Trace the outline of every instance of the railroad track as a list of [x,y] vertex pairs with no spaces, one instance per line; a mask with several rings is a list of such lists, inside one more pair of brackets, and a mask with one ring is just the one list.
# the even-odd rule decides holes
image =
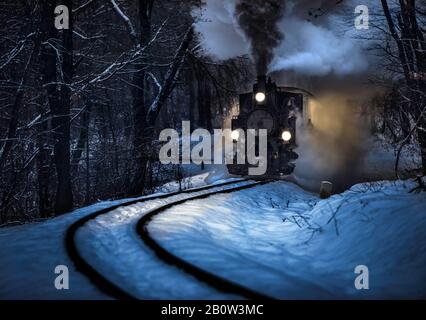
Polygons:
[[[148,227],[149,224],[155,216],[176,205],[179,205],[189,201],[206,198],[213,195],[218,194],[230,193],[254,187],[272,182],[274,180],[264,180],[233,187],[200,194],[169,202],[154,209],[145,214],[137,223],[136,230],[145,244],[154,251],[158,258],[167,264],[175,266],[199,280],[220,291],[227,293],[236,294],[245,298],[252,299],[273,299],[270,297],[213,274],[194,265],[178,257],[170,252],[162,246],[150,235]],[[143,202],[171,197],[181,194],[190,194],[222,187],[251,180],[253,179],[242,179],[216,184],[153,196],[149,196],[139,199],[132,200],[97,211],[82,218],[73,223],[68,229],[65,236],[65,244],[67,252],[74,264],[77,270],[87,276],[92,283],[100,290],[104,293],[116,299],[133,300],[138,298],[127,292],[119,286],[105,277],[86,261],[79,253],[75,239],[76,234],[78,230],[90,221],[119,208]]]

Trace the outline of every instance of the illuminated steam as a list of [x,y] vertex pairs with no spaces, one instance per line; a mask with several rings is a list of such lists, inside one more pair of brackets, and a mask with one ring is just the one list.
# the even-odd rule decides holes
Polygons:
[[347,96],[339,94],[326,94],[310,100],[309,107],[312,127],[303,126],[299,120],[297,131],[298,147],[296,151],[299,155],[294,174],[299,183],[313,190],[317,190],[321,180],[328,180],[333,182],[335,190],[340,191],[361,180],[360,174],[366,149],[368,145],[368,138],[369,132],[368,123],[357,111],[359,106],[356,101],[350,100]]

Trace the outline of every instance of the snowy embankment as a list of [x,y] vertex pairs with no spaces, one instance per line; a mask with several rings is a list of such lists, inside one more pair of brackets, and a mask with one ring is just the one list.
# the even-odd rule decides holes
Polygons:
[[[68,227],[77,220],[91,213],[120,203],[120,201],[105,201],[75,211],[69,214],[40,223],[4,228],[0,229],[0,264],[2,269],[0,273],[0,299],[106,299],[109,298],[100,292],[84,276],[76,271],[72,262],[67,255],[64,243],[65,234]],[[54,285],[54,281],[57,276],[54,272],[56,265],[65,265],[69,267],[70,275],[70,290],[57,290]]]
[[[232,194],[216,195],[204,200],[190,202],[169,210],[155,218],[149,227],[151,233],[160,243],[175,254],[205,269],[261,292],[279,298],[426,298],[426,193],[409,193],[414,183],[398,181],[356,185],[346,192],[323,201],[293,185],[283,181]],[[354,270],[357,265],[366,265],[369,269],[369,290],[356,290],[354,285],[355,275]]]
[[[69,258],[66,252],[64,242],[66,230],[77,220],[94,212],[126,202],[132,199],[124,199],[115,201],[103,201],[87,207],[75,210],[71,213],[42,222],[38,223],[27,224],[20,226],[0,228],[0,264],[1,268],[0,277],[0,299],[108,299],[109,297],[100,292],[84,275],[76,271],[73,263]],[[54,281],[57,276],[54,272],[56,265],[66,265],[69,269],[70,290],[57,290],[54,285]],[[193,187],[205,186],[207,177],[214,183],[220,183],[220,180],[216,181],[211,174],[203,174],[192,178],[189,184]],[[178,184],[170,183],[161,191],[168,192],[177,190]],[[145,199],[152,196],[146,196],[139,199]]]
[[253,183],[253,181],[236,182],[231,185],[216,187],[212,189],[194,192],[190,194],[180,194],[163,199],[156,199],[120,208],[89,222],[77,232],[77,243],[82,256],[87,261],[107,278],[135,297],[143,299],[216,299],[237,298],[234,296],[223,294],[205,284],[198,281],[191,276],[174,267],[169,265],[158,259],[152,249],[146,246],[136,231],[136,225],[143,216],[152,210],[171,202],[221,190],[230,189],[234,187]]
[[[233,193],[215,195],[205,199],[190,201],[170,209],[155,217],[148,227],[154,238],[175,254],[209,271],[263,293],[278,298],[426,298],[426,193],[409,193],[414,183],[406,181],[359,184],[342,194],[323,200],[291,183],[282,181]],[[186,196],[179,195],[169,198],[149,201],[117,209],[89,222],[76,233],[77,245],[84,258],[102,274],[128,292],[140,298],[181,299],[218,299],[239,298],[222,294],[181,271],[160,261],[144,244],[136,232],[135,227],[138,220],[151,209]],[[68,227],[78,219],[97,210],[114,205],[121,201],[99,203],[42,223],[0,229],[0,255],[2,270],[0,274],[0,298],[87,299],[103,299],[108,298],[96,289],[85,276],[77,272],[67,256],[64,245],[64,236]],[[56,265],[67,265],[70,270],[70,290],[56,290],[54,286],[54,269]],[[356,290],[354,286],[354,269],[358,264],[369,267],[370,290]],[[206,176],[191,179],[192,187],[205,184]],[[169,184],[164,190],[176,189],[177,184]]]

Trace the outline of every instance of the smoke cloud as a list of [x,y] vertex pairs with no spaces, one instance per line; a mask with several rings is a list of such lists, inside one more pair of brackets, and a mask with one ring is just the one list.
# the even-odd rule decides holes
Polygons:
[[283,16],[284,12],[284,0],[240,0],[236,5],[236,14],[239,25],[250,41],[251,45],[251,54],[255,62],[256,68],[258,75],[266,75],[270,62],[272,61],[274,48],[278,46],[283,37],[277,24]]
[[194,10],[192,15],[199,20],[195,25],[195,29],[201,36],[201,44],[205,54],[217,60],[225,60],[248,54],[250,53],[250,43],[246,38],[243,31],[239,27],[235,13],[237,0],[207,0],[201,11]]
[[[257,73],[263,74],[280,71],[294,71],[302,75],[311,76],[323,76],[331,74],[343,76],[365,72],[368,68],[368,60],[363,53],[363,42],[355,39],[356,31],[353,27],[345,29],[344,21],[349,13],[352,20],[354,6],[341,7],[344,13],[338,11],[314,18],[312,16],[319,14],[318,8],[325,10],[335,4],[335,0],[312,1],[254,0],[207,0],[196,27],[202,38],[202,46],[207,54],[219,60],[224,60],[243,55],[250,55],[256,63]],[[200,12],[193,12],[194,15],[200,16]]]
[[273,61],[269,67],[269,71],[294,71],[300,74],[311,76],[324,76],[330,74],[334,74],[338,76],[344,76],[359,73],[366,71],[368,66],[366,58],[362,53],[359,46],[352,38],[339,37],[332,31],[324,27],[315,25],[307,21],[303,21],[296,18],[288,17],[280,22],[280,28],[286,31],[286,38],[275,51]]

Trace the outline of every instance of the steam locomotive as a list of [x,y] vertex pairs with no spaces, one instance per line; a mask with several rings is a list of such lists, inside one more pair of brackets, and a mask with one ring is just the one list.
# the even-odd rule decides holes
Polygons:
[[[241,129],[245,131],[248,129],[255,129],[257,133],[259,129],[267,129],[267,167],[266,176],[281,176],[291,174],[295,167],[294,162],[298,157],[297,153],[293,151],[297,147],[296,132],[296,121],[298,117],[306,119],[304,104],[306,104],[307,95],[302,91],[298,89],[289,87],[279,87],[269,78],[265,76],[259,76],[256,83],[253,86],[253,91],[248,93],[239,94],[239,114],[233,117],[231,126],[234,134],[236,129]],[[244,176],[248,175],[249,164],[238,164],[235,158],[232,164],[227,165],[230,173]],[[235,135],[234,141],[238,139],[238,135]]]

